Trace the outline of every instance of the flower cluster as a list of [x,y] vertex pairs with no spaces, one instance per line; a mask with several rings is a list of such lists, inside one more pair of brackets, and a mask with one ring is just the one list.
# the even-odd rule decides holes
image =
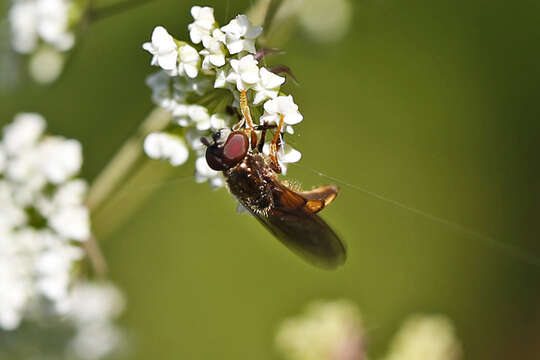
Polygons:
[[456,337],[454,328],[449,319],[441,315],[413,315],[405,321],[401,328],[395,336],[390,347],[389,353],[383,360],[407,360],[422,359],[445,360],[457,360],[462,358],[462,350],[461,345]]
[[304,314],[284,321],[278,331],[276,338],[276,344],[281,353],[291,360],[362,360],[366,359],[364,344],[364,331],[360,312],[354,304],[346,300],[324,302],[320,301],[308,305]]
[[62,315],[68,320],[70,325],[75,328],[75,336],[69,340],[68,349],[76,358],[91,360],[101,359],[108,356],[119,349],[124,341],[124,334],[113,321],[120,316],[124,309],[125,301],[121,293],[113,284],[105,282],[97,282],[79,281],[72,289],[69,296],[62,306]]
[[[16,330],[22,321],[37,318],[70,318],[77,333],[72,343],[89,343],[87,339],[105,336],[107,330],[111,337],[117,332],[110,322],[120,311],[105,311],[103,303],[119,303],[117,289],[102,285],[76,281],[76,265],[84,256],[82,244],[91,237],[89,213],[84,203],[87,190],[86,181],[76,178],[82,165],[82,150],[79,141],[45,134],[46,120],[38,113],[22,113],[15,116],[14,122],[5,126],[0,144],[0,330]],[[109,352],[104,349],[99,354]],[[72,345],[79,350],[79,345]]]
[[[258,63],[264,51],[257,52],[256,41],[263,31],[262,27],[252,25],[246,15],[238,15],[225,26],[221,26],[215,21],[213,8],[195,6],[190,10],[194,21],[188,25],[191,43],[174,39],[163,26],[158,26],[153,30],[151,41],[143,44],[143,48],[152,54],[151,64],[162,69],[149,77],[146,82],[152,89],[152,97],[155,103],[171,112],[174,124],[165,131],[149,134],[144,143],[144,150],[149,157],[156,159],[166,159],[175,167],[187,161],[190,149],[196,153],[196,180],[200,182],[209,180],[212,186],[222,186],[223,181],[219,173],[209,168],[204,158],[205,148],[198,139],[219,129],[233,126],[234,114],[240,114],[240,98],[242,93],[246,96],[253,113],[259,115],[259,124],[278,124],[282,117],[284,121],[282,132],[294,133],[292,126],[301,122],[303,118],[291,95],[282,94],[281,87],[287,80]],[[298,161],[302,155],[283,142],[278,157],[285,170],[284,163]]]
[[69,50],[73,47],[75,40],[73,29],[79,12],[73,0],[14,0],[8,15],[11,31],[11,36],[13,49],[20,54],[33,55],[30,61],[30,73],[38,82],[51,82],[59,75],[64,61],[61,53]]
[[[345,300],[337,301],[318,301],[308,305],[304,313],[298,316],[287,319],[279,327],[276,338],[277,347],[287,360],[364,360],[368,358],[364,328],[358,307],[352,302]],[[379,359],[386,360],[415,360],[419,359],[442,360],[458,360],[462,358],[461,345],[455,334],[453,326],[449,319],[441,315],[414,315],[407,319],[392,341],[388,353]]]
[[3,139],[0,144],[0,279],[0,328],[11,329],[17,327],[22,318],[35,301],[43,297],[54,303],[59,303],[67,297],[72,265],[84,255],[79,244],[90,236],[88,209],[82,204],[87,187],[83,180],[74,178],[79,171],[82,164],[82,154],[80,142],[57,136],[44,136],[46,122],[41,115],[33,113],[23,113],[16,116],[14,121],[5,127]]

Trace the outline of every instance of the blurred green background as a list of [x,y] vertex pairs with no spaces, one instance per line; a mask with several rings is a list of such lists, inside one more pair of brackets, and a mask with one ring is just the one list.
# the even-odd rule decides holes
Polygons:
[[[282,319],[298,312],[313,299],[350,298],[358,304],[364,314],[371,357],[384,353],[390,337],[408,314],[419,312],[447,314],[454,322],[468,359],[538,359],[540,355],[540,266],[531,266],[489,241],[482,241],[358,191],[360,187],[459,224],[519,248],[533,256],[540,256],[539,230],[540,58],[540,3],[533,1],[406,1],[353,1],[352,24],[346,36],[336,43],[319,44],[298,29],[282,47],[287,53],[268,61],[290,65],[301,85],[289,87],[305,118],[291,142],[304,154],[300,167],[291,166],[289,175],[306,186],[329,183],[310,168],[355,186],[341,185],[340,197],[322,214],[348,244],[348,261],[343,268],[329,273],[304,263],[266,232],[252,217],[235,214],[235,203],[225,190],[211,191],[208,186],[190,180],[162,182],[149,175],[145,185],[132,190],[134,196],[145,191],[151,195],[123,225],[101,240],[114,279],[127,295],[129,307],[121,322],[130,330],[133,346],[129,359],[277,359],[273,344],[274,332]],[[5,81],[0,94],[0,122],[7,123],[19,111],[38,111],[48,119],[50,132],[80,139],[85,151],[84,176],[92,180],[153,108],[144,78],[156,69],[149,67],[150,56],[141,49],[155,25],[163,25],[177,38],[188,38],[189,9],[193,5],[213,5],[220,24],[249,7],[250,1],[168,1],[154,2],[89,26],[61,80],[52,86],[38,86],[27,80],[23,62],[19,63],[19,82]],[[192,162],[177,170],[171,177],[181,179],[194,171]]]

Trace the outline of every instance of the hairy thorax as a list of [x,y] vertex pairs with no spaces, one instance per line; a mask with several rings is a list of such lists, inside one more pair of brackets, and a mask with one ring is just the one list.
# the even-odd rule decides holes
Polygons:
[[253,212],[259,214],[265,214],[273,207],[272,184],[276,179],[276,175],[267,163],[265,156],[261,154],[258,153],[254,154],[247,154],[243,160],[236,166],[223,172],[230,191],[240,202],[244,207]]

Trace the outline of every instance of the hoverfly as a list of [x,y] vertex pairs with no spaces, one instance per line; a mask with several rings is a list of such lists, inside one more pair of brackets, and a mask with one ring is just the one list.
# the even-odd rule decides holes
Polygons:
[[[239,202],[246,209],[277,238],[286,246],[309,262],[322,267],[334,268],[343,263],[346,257],[346,248],[337,235],[317,213],[332,202],[337,197],[338,189],[335,185],[319,187],[309,191],[294,191],[278,179],[281,169],[277,156],[281,143],[281,131],[284,125],[282,116],[279,124],[265,124],[254,126],[247,103],[246,91],[241,91],[240,107],[243,117],[232,129],[220,130],[212,135],[212,141],[202,137],[203,144],[207,146],[206,159],[209,167],[217,171],[222,171],[229,189]],[[266,131],[273,128],[275,132],[270,147],[270,154],[266,155],[262,152],[265,141]],[[255,131],[261,131],[259,141]]]

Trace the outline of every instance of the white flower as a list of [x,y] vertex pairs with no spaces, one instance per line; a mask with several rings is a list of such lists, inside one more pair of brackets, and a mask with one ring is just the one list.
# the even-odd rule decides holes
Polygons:
[[220,113],[216,114],[211,115],[210,120],[210,127],[213,129],[217,130],[225,128],[227,128],[231,122],[231,117],[228,115]]
[[200,141],[201,137],[202,137],[208,134],[206,132],[200,131],[193,127],[187,129],[185,135],[185,139],[190,148],[194,150],[199,153],[199,152],[203,153],[206,149],[206,146]]
[[455,334],[454,328],[449,319],[441,315],[415,315],[406,320],[402,327],[396,335],[391,344],[389,353],[384,360],[414,360],[419,359],[442,360],[458,360],[461,356],[461,346]]
[[208,36],[215,27],[214,9],[210,7],[193,6],[191,9],[191,14],[195,21],[187,26],[190,32],[190,37],[193,43],[197,44],[201,42],[205,36]]
[[4,172],[6,165],[7,160],[7,156],[4,150],[0,147],[0,174]]
[[43,316],[54,316],[60,305],[66,301],[73,283],[74,266],[84,255],[83,249],[75,240],[81,242],[87,240],[90,235],[90,222],[88,210],[84,204],[87,186],[83,180],[73,178],[79,172],[82,162],[81,144],[77,141],[57,136],[43,136],[45,121],[40,115],[25,113],[16,116],[13,122],[5,127],[0,149],[5,166],[0,167],[0,221],[0,328],[7,330],[15,329],[23,319],[32,320],[32,315]]
[[5,150],[9,154],[17,153],[34,145],[43,133],[45,126],[45,119],[40,114],[34,113],[18,113],[15,117],[13,122],[4,127],[4,136],[3,141]]
[[64,182],[79,172],[82,165],[82,148],[80,143],[76,140],[55,136],[53,137],[46,137],[41,143],[38,148],[39,156],[39,166],[42,172],[49,181],[55,184]]
[[72,246],[60,239],[55,237],[51,234],[47,235],[43,234],[40,236],[49,236],[50,243],[46,243],[45,249],[41,252],[35,261],[35,270],[38,277],[36,284],[37,288],[42,294],[50,300],[57,301],[62,301],[68,294],[71,281],[70,273],[74,262],[80,260],[83,256],[84,252],[80,247]]
[[12,43],[15,51],[26,54],[33,52],[36,48],[39,38],[61,51],[69,50],[73,46],[75,38],[73,33],[69,31],[69,12],[72,5],[70,1],[66,0],[29,0],[25,1],[15,1],[9,12],[9,19],[11,27],[12,37]]
[[265,68],[261,67],[259,72],[260,80],[253,89],[257,92],[256,93],[253,101],[255,105],[262,103],[265,99],[273,99],[278,95],[280,86],[285,82],[285,78],[277,75],[269,71]]
[[195,123],[198,130],[208,130],[211,125],[210,117],[208,113],[208,108],[198,105],[190,105],[188,112],[189,116],[194,123]]
[[[69,211],[72,207],[76,207],[83,203],[88,189],[87,183],[81,179],[74,179],[59,186],[52,196],[42,196],[37,198],[35,206],[44,217],[49,218],[66,207]],[[87,232],[89,232],[88,228]]]
[[106,357],[121,346],[124,339],[123,333],[113,322],[122,312],[125,306],[125,301],[121,293],[115,286],[109,283],[101,283],[79,282],[73,288],[67,300],[63,303],[62,310],[66,318],[76,326],[76,335],[70,342],[70,350],[80,359],[96,360]]
[[201,183],[208,181],[211,187],[214,188],[220,187],[224,185],[224,180],[220,173],[214,170],[209,167],[204,156],[200,156],[202,157],[197,158],[195,162],[195,178],[196,182]]
[[63,51],[69,50],[74,44],[74,35],[68,31],[69,13],[71,2],[67,0],[36,0],[38,14],[37,31],[42,39],[46,42],[56,47],[58,50]]
[[216,69],[216,78],[214,84],[214,88],[223,88],[227,87],[227,81],[228,71],[225,69]]
[[209,129],[211,125],[210,120],[210,116],[206,107],[199,105],[192,105],[180,104],[176,106],[172,113],[173,117],[175,117],[178,124],[183,127],[187,127],[195,123],[197,130],[203,131]]
[[189,154],[188,150],[183,140],[177,136],[162,132],[155,132],[146,136],[144,143],[144,151],[150,158],[157,159],[167,159],[173,166],[177,166],[181,165],[187,161]]
[[21,256],[17,256],[17,250],[12,247],[16,244],[6,242],[7,238],[11,239],[11,235],[5,234],[0,234],[0,245],[2,249],[0,253],[0,329],[11,330],[17,328],[23,317],[25,309],[32,295],[32,271],[27,265],[26,259]]
[[151,65],[157,65],[166,70],[171,70],[175,69],[178,56],[177,47],[173,37],[169,34],[165,28],[161,26],[156,26],[153,31],[151,38],[151,42],[147,42],[143,44],[143,49],[151,53],[153,57],[151,61]]
[[224,47],[222,43],[219,39],[225,35],[218,29],[213,30],[213,36],[208,35],[203,37],[202,42],[205,49],[201,50],[200,54],[204,56],[202,64],[202,69],[207,70],[213,67],[222,67],[225,63],[225,51]]
[[[282,140],[282,144],[278,152],[278,161],[281,168],[281,172],[284,176],[287,172],[287,163],[295,163],[301,160],[302,154],[297,150],[293,148]],[[267,155],[270,153],[270,144],[265,142],[263,149],[263,153]]]
[[58,51],[48,47],[41,47],[31,58],[29,62],[29,73],[31,76],[37,83],[46,84],[50,83],[56,80],[61,73],[64,63],[64,56]]
[[61,306],[61,310],[67,313],[68,317],[76,323],[80,325],[90,324],[96,322],[106,322],[119,316],[122,312],[125,306],[125,301],[121,293],[116,287],[109,283],[99,283],[79,282],[74,287],[70,295]]
[[64,206],[59,209],[50,215],[48,222],[49,226],[59,234],[69,239],[81,241],[87,240],[90,236],[90,220],[88,210],[85,206]]
[[27,54],[35,50],[37,44],[38,38],[36,26],[37,18],[37,10],[36,3],[32,1],[16,1],[10,9],[9,12],[9,19],[11,27],[12,37],[12,43],[14,50],[20,53]]
[[291,95],[286,96],[279,96],[264,103],[264,107],[265,113],[261,116],[260,121],[262,123],[274,123],[278,124],[282,115],[283,115],[284,119],[284,123],[288,125],[294,125],[302,121],[303,117],[298,110],[298,106],[295,104]]
[[247,90],[255,86],[260,80],[258,63],[252,55],[246,55],[239,60],[233,59],[230,62],[232,70],[227,77],[227,82],[236,83],[236,86],[239,91]]
[[146,78],[146,82],[147,86],[151,88],[152,92],[152,99],[154,103],[162,107],[167,108],[172,100],[172,96],[170,86],[170,76],[164,71],[159,71],[155,73],[150,75]]
[[255,45],[255,40],[262,32],[262,27],[252,25],[246,15],[238,15],[235,19],[231,20],[227,25],[220,29],[226,34],[226,46],[231,54],[236,54],[245,51],[253,54],[256,52]]
[[[361,316],[356,306],[348,301],[340,300],[341,301],[317,302],[308,305],[304,313],[299,316],[287,319],[282,323],[276,336],[276,344],[278,348],[288,359],[301,360],[328,360],[365,359],[364,334]],[[416,360],[424,359],[432,359],[420,357]]]
[[212,88],[211,79],[203,77],[198,77],[193,79],[188,77],[176,77],[174,83],[174,97],[178,102],[178,99],[185,100],[190,94],[194,94],[200,96],[206,94],[208,90]]
[[186,44],[180,46],[178,50],[179,56],[178,70],[178,74],[182,76],[185,74],[190,78],[194,78],[197,77],[200,66],[200,58],[199,54],[196,49],[191,46]]

